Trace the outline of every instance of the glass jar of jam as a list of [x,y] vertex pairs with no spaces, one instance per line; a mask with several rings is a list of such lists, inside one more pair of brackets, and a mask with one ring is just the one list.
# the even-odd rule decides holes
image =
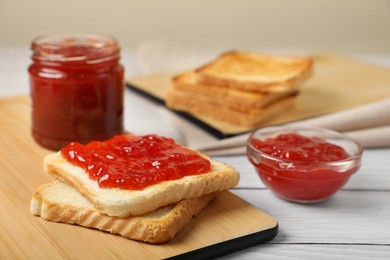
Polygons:
[[46,148],[53,150],[58,150],[73,141],[84,143],[94,140],[105,140],[123,132],[123,115],[124,67],[119,63],[120,57],[120,47],[116,39],[110,36],[83,34],[64,34],[58,35],[41,36],[33,40],[31,47],[32,51],[32,63],[29,68],[32,114],[32,135],[36,142]]

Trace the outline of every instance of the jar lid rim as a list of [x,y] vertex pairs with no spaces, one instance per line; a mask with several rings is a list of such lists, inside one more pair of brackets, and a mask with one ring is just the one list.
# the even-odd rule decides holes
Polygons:
[[33,53],[33,59],[67,62],[89,61],[88,62],[104,59],[118,54],[120,49],[118,41],[114,37],[101,34],[89,34],[71,33],[69,34],[56,34],[39,36],[32,41],[31,46]]

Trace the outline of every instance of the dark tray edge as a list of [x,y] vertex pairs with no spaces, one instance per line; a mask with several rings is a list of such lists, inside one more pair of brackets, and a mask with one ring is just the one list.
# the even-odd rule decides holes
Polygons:
[[[193,123],[215,137],[219,139],[222,139],[232,137],[241,134],[245,133],[245,132],[234,134],[229,134],[222,132],[219,130],[202,121],[187,113],[170,109],[167,108],[167,109]],[[165,102],[161,99],[138,88],[136,86],[126,82],[126,87],[130,90],[156,103],[165,107]]]
[[276,226],[272,228],[254,233],[222,242],[192,251],[188,252],[168,258],[166,259],[172,259],[176,260],[181,259],[189,260],[206,259],[210,259],[223,256],[254,246],[268,242],[272,240],[277,236],[279,228],[277,223]]

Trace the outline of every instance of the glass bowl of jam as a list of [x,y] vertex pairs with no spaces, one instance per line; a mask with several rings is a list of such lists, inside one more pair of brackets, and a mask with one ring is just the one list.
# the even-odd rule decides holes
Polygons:
[[283,199],[294,202],[303,203],[312,203],[321,201],[327,199],[343,187],[349,179],[351,175],[358,171],[360,167],[362,154],[362,148],[357,142],[350,138],[337,132],[325,129],[312,127],[273,126],[259,129],[251,133],[247,141],[247,156],[249,160],[254,166],[261,180],[274,194]]

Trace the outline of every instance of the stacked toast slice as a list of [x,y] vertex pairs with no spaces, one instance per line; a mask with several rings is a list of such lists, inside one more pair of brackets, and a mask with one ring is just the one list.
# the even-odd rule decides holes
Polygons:
[[[78,225],[105,231],[132,239],[155,244],[164,243],[171,239],[190,222],[192,218],[200,213],[218,193],[237,185],[240,175],[229,165],[215,161],[205,155],[195,151],[198,155],[210,162],[210,171],[201,174],[184,176],[178,179],[168,180],[153,184],[141,189],[123,189],[119,187],[102,188],[96,180],[90,178],[86,170],[70,161],[60,151],[47,155],[44,159],[44,172],[56,179],[52,182],[43,184],[37,188],[32,197],[30,209],[33,214],[49,221],[59,222]],[[148,151],[141,151],[147,160]],[[105,153],[104,149],[93,153]],[[129,142],[124,149],[130,149]],[[176,144],[185,149],[190,149]],[[143,159],[137,157],[137,161]],[[158,169],[155,174],[159,174]]]
[[200,114],[233,124],[252,127],[257,126],[269,119],[291,108],[299,92],[299,85],[311,75],[313,63],[311,57],[283,56],[268,55],[254,52],[231,51],[221,55],[211,62],[197,69],[180,74],[173,78],[171,87],[167,94],[166,104],[169,108],[194,114]]

